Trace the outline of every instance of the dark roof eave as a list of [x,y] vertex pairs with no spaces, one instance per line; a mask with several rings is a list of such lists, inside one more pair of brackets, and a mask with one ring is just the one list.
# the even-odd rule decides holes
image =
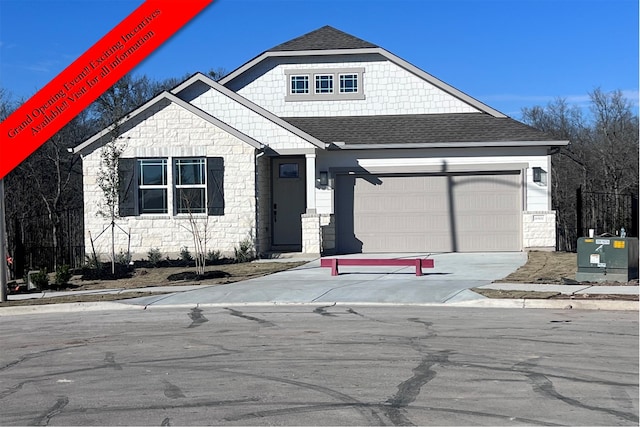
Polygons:
[[479,142],[447,142],[425,143],[400,143],[378,144],[348,144],[337,142],[329,144],[328,149],[333,150],[339,149],[342,150],[363,150],[386,149],[413,149],[436,148],[474,148],[497,147],[557,147],[569,145],[569,141],[551,140],[553,141],[501,141]]
[[365,48],[341,49],[327,49],[323,50],[317,49],[308,50],[276,51],[267,51],[263,52],[229,73],[218,81],[221,85],[226,85],[238,77],[246,71],[268,58],[281,58],[296,57],[319,56],[359,55],[362,54],[380,54],[382,49],[378,47],[369,47]]

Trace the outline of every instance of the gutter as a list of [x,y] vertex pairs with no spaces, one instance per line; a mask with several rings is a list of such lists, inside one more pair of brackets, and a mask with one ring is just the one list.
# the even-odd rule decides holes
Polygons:
[[334,142],[327,144],[327,150],[361,150],[384,149],[400,149],[433,148],[472,148],[495,147],[503,147],[507,148],[518,147],[556,147],[569,145],[569,141],[495,141],[491,142],[447,142],[425,143],[393,143],[371,144],[351,144],[343,142]]

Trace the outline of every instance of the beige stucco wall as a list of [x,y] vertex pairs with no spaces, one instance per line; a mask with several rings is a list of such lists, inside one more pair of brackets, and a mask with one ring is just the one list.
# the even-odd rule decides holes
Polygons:
[[[220,251],[224,254],[232,254],[241,241],[247,238],[255,239],[256,200],[255,149],[250,145],[175,104],[165,104],[148,109],[138,124],[122,134],[120,140],[126,146],[122,158],[140,158],[163,157],[169,158],[169,182],[172,174],[171,159],[175,157],[224,157],[224,183],[225,207],[223,216],[194,216],[201,230],[207,227],[208,249]],[[172,215],[173,193],[169,191],[169,213],[165,215],[147,215],[121,218],[116,221],[117,225],[131,234],[131,251],[134,259],[145,259],[150,248],[158,248],[164,256],[177,257],[181,248],[186,246],[193,254],[194,246],[188,215]],[[90,255],[91,247],[89,232],[93,236],[95,248],[103,260],[110,259],[111,236],[108,230],[96,239],[104,229],[109,227],[109,219],[97,215],[103,196],[96,182],[97,174],[100,168],[100,147],[83,154],[86,252]],[[116,229],[116,252],[127,252],[128,239],[125,233]]]

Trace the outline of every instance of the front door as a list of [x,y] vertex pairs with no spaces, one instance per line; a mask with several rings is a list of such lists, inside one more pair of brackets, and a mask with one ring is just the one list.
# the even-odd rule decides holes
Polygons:
[[280,157],[272,159],[272,228],[273,232],[272,239],[272,244],[276,250],[283,250],[300,251],[302,247],[302,234],[301,215],[306,211],[305,176],[305,158],[294,158]]

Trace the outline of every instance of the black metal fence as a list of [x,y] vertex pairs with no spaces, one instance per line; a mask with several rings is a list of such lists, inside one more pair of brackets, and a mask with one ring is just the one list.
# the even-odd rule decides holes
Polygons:
[[638,237],[638,194],[617,194],[609,192],[600,192],[584,191],[579,187],[576,192],[575,226],[567,224],[574,221],[559,222],[557,230],[557,250],[575,252],[577,248],[577,238],[588,235],[589,229],[593,229],[596,235],[607,233],[614,236],[620,234],[623,227],[627,237]]
[[638,237],[638,194],[618,194],[606,192],[585,192],[578,190],[576,208],[577,226],[579,237],[588,235],[588,229],[594,229],[595,234],[608,233],[612,235],[618,235],[624,227],[627,236]]
[[13,259],[12,273],[19,278],[25,270],[45,268],[50,272],[55,271],[55,266],[65,264],[75,268],[82,266],[85,260],[84,243],[84,232],[83,207],[76,207],[59,212],[51,216],[45,214],[13,216],[7,219],[7,232],[9,252]]

